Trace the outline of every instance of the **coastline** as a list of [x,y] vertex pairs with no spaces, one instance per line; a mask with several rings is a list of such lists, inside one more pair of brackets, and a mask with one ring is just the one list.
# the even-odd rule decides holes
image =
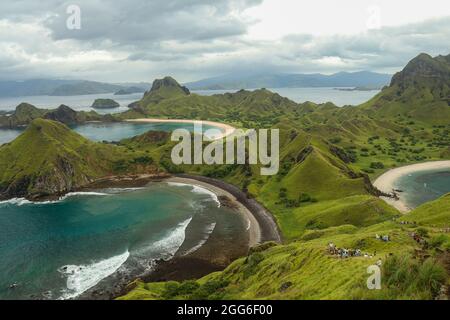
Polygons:
[[[145,282],[176,281],[181,281],[200,278],[210,273],[223,270],[235,260],[246,255],[251,247],[266,241],[281,242],[281,236],[277,226],[271,214],[261,205],[253,199],[249,199],[246,194],[236,187],[220,180],[194,175],[181,174],[171,176],[161,177],[157,180],[151,179],[147,184],[153,181],[178,183],[192,185],[204,188],[216,194],[221,204],[235,210],[245,220],[249,222],[248,228],[245,233],[240,232],[235,234],[235,243],[224,242],[219,234],[212,233],[209,239],[196,251],[185,255],[176,253],[173,259],[156,261],[153,269],[144,274],[138,275],[131,275],[124,279],[118,279],[113,276],[103,279],[100,283],[76,298],[77,300],[94,299],[99,300],[114,299],[127,293],[132,287],[135,280],[141,280]],[[109,278],[114,280],[115,286],[108,288],[102,287],[102,283]],[[107,181],[102,181],[101,186]]]
[[[385,193],[393,193],[393,190],[396,189],[395,183],[402,176],[416,172],[432,170],[446,169],[450,168],[450,160],[445,160],[441,161],[433,161],[409,165],[396,168],[390,170],[386,172],[377,178],[373,184],[376,188]],[[408,205],[405,200],[402,194],[398,194],[398,199],[391,198],[385,197],[380,197],[386,202],[394,207],[402,213],[406,213],[412,210]]]
[[281,233],[271,213],[259,203],[255,200],[247,197],[245,193],[237,187],[220,180],[202,176],[183,174],[179,174],[174,177],[188,179],[208,185],[212,187],[218,188],[232,195],[236,200],[238,202],[242,204],[254,218],[258,223],[260,231],[260,242],[275,241],[273,242],[282,243],[282,238]]
[[249,237],[248,246],[253,247],[261,242],[261,230],[258,222],[253,215],[241,202],[237,201],[236,197],[227,191],[214,185],[190,178],[176,177],[172,177],[162,181],[162,182],[186,184],[191,185],[198,186],[206,189],[212,192],[218,196],[219,201],[222,205],[230,207],[236,210],[240,214],[242,218],[248,222],[248,226],[247,230]]
[[136,119],[125,119],[124,121],[128,122],[147,123],[162,123],[166,122],[173,123],[181,123],[204,124],[219,128],[225,132],[223,134],[216,137],[215,140],[220,139],[226,137],[234,132],[237,129],[230,125],[218,122],[211,121],[205,120],[199,120],[177,119],[168,119],[148,118],[140,118]]

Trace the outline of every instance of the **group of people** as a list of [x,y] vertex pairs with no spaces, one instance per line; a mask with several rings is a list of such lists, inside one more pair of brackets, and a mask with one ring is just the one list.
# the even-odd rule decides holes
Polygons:
[[415,225],[418,224],[414,221],[400,221],[400,224],[405,225]]
[[390,241],[390,239],[389,235],[381,235],[381,236],[377,234],[375,236],[376,239],[386,242]]
[[373,255],[367,254],[369,253],[364,253],[359,249],[338,248],[332,241],[328,245],[328,251],[331,255],[335,255],[339,257],[339,258],[360,257],[362,256],[367,258],[371,258],[376,255],[376,251]]

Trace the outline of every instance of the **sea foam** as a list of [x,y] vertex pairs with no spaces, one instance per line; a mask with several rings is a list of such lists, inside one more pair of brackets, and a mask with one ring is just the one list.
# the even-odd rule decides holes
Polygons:
[[14,205],[18,206],[29,205],[43,205],[59,203],[64,201],[68,199],[69,198],[79,196],[108,196],[113,195],[109,193],[97,192],[70,192],[56,200],[40,201],[31,201],[24,198],[13,198],[8,200],[2,201],[0,201],[0,206],[5,205]]
[[184,187],[187,186],[192,188],[191,190],[193,193],[209,195],[217,204],[218,207],[220,208],[221,205],[217,195],[213,192],[203,187],[202,187],[195,185],[188,184],[176,182],[168,182],[169,185],[174,186]]
[[5,205],[14,205],[21,206],[27,204],[31,204],[32,202],[24,198],[13,198],[8,200],[2,201],[0,201],[0,206]]
[[186,229],[192,219],[192,217],[178,224],[175,228],[171,230],[161,239],[154,242],[149,245],[142,248],[136,250],[136,254],[142,256],[152,256],[159,259],[169,260],[174,256],[183,243],[185,239],[185,235]]
[[127,251],[119,255],[87,265],[68,265],[61,267],[58,271],[67,277],[67,289],[64,290],[61,299],[70,299],[78,296],[98,284],[103,279],[115,273],[127,260],[130,254],[128,250]]

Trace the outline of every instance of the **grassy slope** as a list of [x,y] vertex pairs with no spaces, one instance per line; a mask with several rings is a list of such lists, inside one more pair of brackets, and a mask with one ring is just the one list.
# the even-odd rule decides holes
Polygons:
[[[401,224],[397,221],[387,221],[359,228],[353,226],[343,225],[306,233],[303,239],[284,245],[278,245],[268,248],[267,244],[255,249],[247,257],[237,260],[223,271],[208,275],[194,282],[175,283],[175,282],[146,284],[138,281],[133,284],[134,289],[120,299],[231,299],[431,299],[439,287],[432,287],[428,280],[437,278],[445,282],[445,271],[432,258],[416,266],[420,260],[404,256],[405,252],[422,251],[421,247],[409,236],[410,232],[419,229],[415,226]],[[405,275],[395,279],[386,269],[383,275],[386,279],[382,284],[382,290],[374,292],[366,289],[365,285],[368,275],[366,271],[368,266],[375,263],[380,257],[388,267],[400,272],[403,266],[395,262],[402,259],[411,270],[406,271],[418,279],[413,279]],[[425,217],[429,212],[423,209],[429,206],[436,208],[448,207],[450,199],[447,195],[431,204],[425,205],[404,216],[405,219],[413,218],[419,221],[420,228],[429,230],[428,240],[432,243],[434,238],[445,236],[431,228],[435,225],[435,220],[419,220],[419,216]],[[326,250],[327,245],[332,240],[338,247],[359,248],[364,252],[376,255],[371,258],[361,257],[342,259],[329,255]],[[376,239],[374,234],[389,234],[392,241],[384,242]],[[439,246],[450,245],[450,239],[447,235],[447,243]],[[448,212],[445,222],[449,223]]]
[[122,147],[92,142],[79,135],[61,123],[42,119],[36,119],[29,126],[25,132],[12,142],[4,145],[0,149],[0,191],[6,195],[15,191],[20,193],[24,196],[29,195],[43,195],[64,192],[83,185],[96,178],[121,172],[120,164],[129,163],[126,169],[130,171],[136,171],[145,169],[132,164],[133,159],[144,156],[139,152],[132,152]]
[[430,202],[424,204],[418,207],[417,209],[401,218],[402,221],[416,222],[420,224],[425,225],[440,227],[448,227],[450,222],[450,194],[448,194],[443,197],[437,200]]

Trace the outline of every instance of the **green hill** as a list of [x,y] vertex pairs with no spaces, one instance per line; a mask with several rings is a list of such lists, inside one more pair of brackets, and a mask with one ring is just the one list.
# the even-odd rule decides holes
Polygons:
[[119,108],[120,106],[121,105],[112,99],[96,99],[93,103],[91,107],[95,109],[102,109],[115,108]]
[[137,172],[145,170],[156,170],[150,166],[151,161],[142,162],[143,165],[137,165],[134,159],[141,159],[145,155],[138,152],[131,152],[122,147],[92,142],[79,135],[61,123],[42,119],[34,119],[23,134],[10,143],[5,144],[0,147],[0,197],[4,198],[13,197],[39,198],[45,196],[59,195],[76,189],[104,176],[124,173],[124,166],[127,172]]
[[40,109],[28,103],[22,103],[17,106],[14,112],[10,115],[0,115],[0,128],[15,128],[28,125],[34,120],[39,118],[43,118],[60,122],[69,125],[80,124],[89,121],[114,121],[114,118],[110,115],[101,115],[93,111],[88,112],[84,111],[76,111],[65,105],[61,105],[55,109]]
[[143,99],[131,105],[132,111],[119,115],[120,119],[142,117],[171,118],[175,119],[181,118],[217,120],[224,122],[238,123],[246,127],[257,125],[272,125],[284,114],[293,112],[297,106],[295,102],[264,89],[252,91],[241,90],[235,93],[228,93],[209,96],[202,96],[190,93],[188,89],[179,85],[177,81],[170,77],[155,80],[155,81],[150,91],[146,92]]
[[[396,221],[390,221],[357,228],[347,225],[308,232],[302,239],[283,245],[267,243],[252,249],[247,257],[237,260],[223,271],[214,273],[194,281],[174,282],[144,283],[138,280],[130,286],[130,293],[118,299],[128,300],[133,299],[309,299],[433,299],[439,294],[442,285],[447,283],[449,270],[435,258],[429,257],[427,251],[410,237],[410,233],[425,227],[405,226]],[[367,275],[367,267],[376,263],[379,258],[383,261],[382,290],[368,290],[366,286]],[[359,248],[367,256],[353,257],[341,259],[327,252],[327,246],[330,241],[340,248]],[[436,248],[450,247],[450,237],[430,230],[426,238]],[[375,234],[386,234],[390,236],[390,241],[386,242],[376,239]],[[438,200],[435,205],[448,205],[448,199]]]
[[418,121],[430,125],[446,125],[450,116],[450,55],[446,56],[438,56],[434,58],[426,54],[421,54],[410,61],[402,71],[393,76],[390,86],[382,90],[382,92],[365,104],[364,109],[372,116],[377,118],[390,117],[404,117]]

